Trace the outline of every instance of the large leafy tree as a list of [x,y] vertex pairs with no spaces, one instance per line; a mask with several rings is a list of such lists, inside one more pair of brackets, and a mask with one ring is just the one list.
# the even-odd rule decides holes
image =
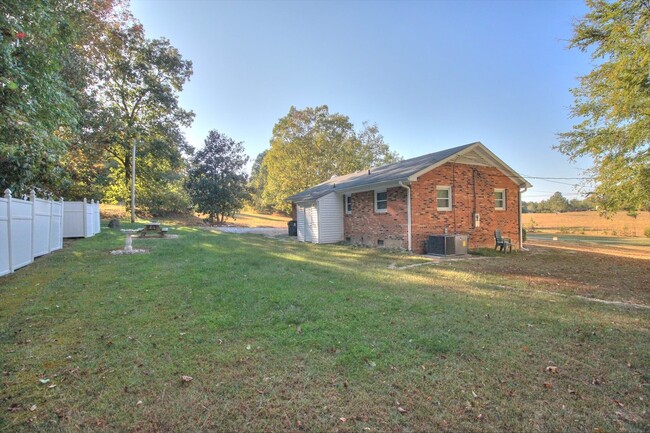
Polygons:
[[277,211],[288,212],[291,205],[285,202],[286,197],[322,182],[332,177],[395,161],[400,157],[396,154],[390,151],[376,125],[364,124],[364,128],[358,135],[347,116],[336,113],[330,113],[327,105],[313,108],[309,107],[302,110],[291,107],[288,114],[279,120],[274,127],[271,146],[263,161],[267,174],[266,184],[262,193],[262,202]]
[[242,142],[237,142],[213,129],[204,142],[204,147],[195,153],[192,158],[186,186],[199,212],[207,214],[211,225],[216,219],[219,224],[223,223],[226,217],[232,217],[242,209],[244,202],[248,197],[247,188],[247,177],[244,170],[249,158],[244,153],[244,148]]
[[249,184],[250,202],[251,207],[258,212],[265,213],[273,212],[273,208],[263,201],[262,195],[267,183],[268,175],[268,169],[264,162],[268,149],[258,154],[252,165]]
[[590,54],[596,65],[590,73],[580,78],[580,86],[572,90],[575,100],[571,114],[580,120],[570,132],[560,134],[560,144],[556,147],[571,158],[586,156],[593,158],[594,166],[587,174],[593,177],[596,185],[593,197],[603,211],[608,212],[624,209],[630,211],[650,208],[650,3],[646,0],[587,0],[590,11],[575,26],[570,46]]
[[[141,24],[132,22],[127,26],[114,27],[108,34],[108,48],[105,52],[96,75],[97,84],[94,90],[100,105],[88,122],[87,138],[90,142],[104,150],[114,163],[111,170],[111,187],[107,192],[108,199],[116,201],[128,201],[131,179],[132,148],[136,147],[137,178],[144,177],[139,184],[145,185],[181,172],[184,167],[184,154],[190,154],[193,150],[186,143],[181,128],[191,125],[194,114],[179,107],[178,94],[192,74],[192,62],[183,59],[178,50],[171,45],[167,39],[146,39]],[[162,189],[157,190],[159,194],[166,194],[163,181]]]
[[3,0],[0,4],[0,187],[23,191],[35,185],[58,193],[65,176],[60,160],[67,150],[68,143],[80,132],[79,123],[82,113],[79,104],[85,97],[92,57],[98,52],[102,36],[111,20],[112,12],[118,0],[51,0],[46,2],[34,0]]

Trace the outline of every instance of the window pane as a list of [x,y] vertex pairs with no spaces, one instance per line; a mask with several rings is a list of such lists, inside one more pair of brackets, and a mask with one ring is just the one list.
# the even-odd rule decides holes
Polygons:
[[505,191],[495,191],[494,194],[494,200],[495,208],[502,209],[505,207]]
[[437,198],[436,202],[437,208],[442,209],[447,209],[451,208],[451,191],[449,187],[439,187],[436,192],[436,198]]
[[387,192],[378,192],[377,195],[377,201],[386,201],[387,199]]

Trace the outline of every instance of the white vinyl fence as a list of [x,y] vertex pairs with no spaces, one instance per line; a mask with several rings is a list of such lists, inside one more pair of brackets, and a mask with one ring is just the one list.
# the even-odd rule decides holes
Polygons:
[[64,211],[63,238],[91,237],[100,232],[100,218],[99,203],[92,200],[89,204],[85,198],[83,201],[72,202],[65,202],[63,207]]
[[63,198],[59,201],[37,199],[33,190],[28,200],[12,198],[11,191],[6,189],[4,198],[0,198],[0,276],[10,273],[17,269],[33,262],[34,258],[62,248],[63,244]]
[[92,200],[89,204],[86,199],[78,202],[65,202],[61,199],[57,201],[36,198],[34,190],[30,193],[29,200],[12,198],[10,189],[6,189],[4,197],[0,197],[0,276],[10,273],[33,262],[35,257],[41,256],[62,248],[63,244],[63,238],[78,237],[90,237],[100,232],[100,221],[99,204]]

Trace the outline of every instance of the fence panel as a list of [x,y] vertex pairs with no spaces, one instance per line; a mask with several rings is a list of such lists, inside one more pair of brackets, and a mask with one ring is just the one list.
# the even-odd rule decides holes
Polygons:
[[85,227],[84,216],[85,218],[84,202],[64,202],[63,207],[64,216],[63,217],[63,237],[66,238],[85,237]]
[[50,223],[50,251],[54,251],[63,248],[63,201],[62,201],[52,203],[52,211]]
[[33,238],[32,219],[32,203],[28,201],[11,199],[10,204],[10,235],[12,271],[32,263],[34,257],[32,253]]
[[50,253],[50,232],[51,226],[50,222],[52,209],[50,200],[45,200],[34,198],[32,205],[33,215],[33,257],[38,257]]
[[92,236],[100,232],[100,226],[99,203],[92,202],[88,204],[85,199],[81,202],[68,202],[37,199],[33,190],[28,200],[12,198],[11,191],[6,189],[4,197],[0,197],[0,276],[8,274],[19,268],[32,263],[35,257],[41,256],[62,248],[64,237],[87,237]]

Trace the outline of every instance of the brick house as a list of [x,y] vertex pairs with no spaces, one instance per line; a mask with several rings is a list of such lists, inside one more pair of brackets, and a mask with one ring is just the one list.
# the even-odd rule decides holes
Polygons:
[[287,198],[294,204],[294,218],[298,223],[298,241],[321,243],[332,243],[344,241],[362,245],[407,249],[417,253],[424,253],[427,236],[444,233],[468,235],[470,248],[494,247],[494,230],[501,229],[503,236],[512,238],[514,248],[521,248],[521,193],[532,185],[503,162],[480,142],[465,145],[334,178]]

